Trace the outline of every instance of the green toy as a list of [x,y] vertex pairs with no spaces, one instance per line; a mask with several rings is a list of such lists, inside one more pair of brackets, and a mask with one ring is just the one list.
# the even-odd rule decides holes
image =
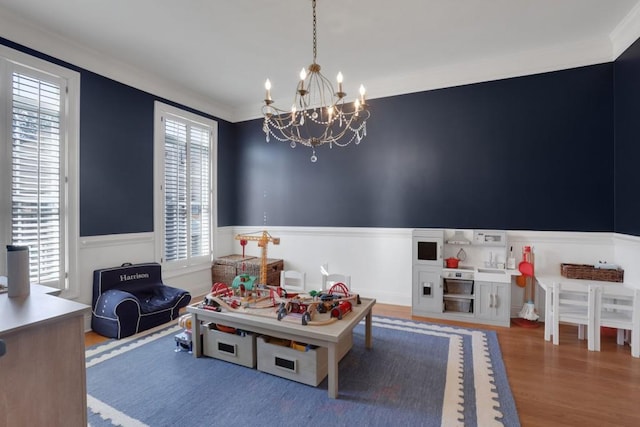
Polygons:
[[240,274],[233,279],[232,286],[233,289],[238,289],[242,284],[246,290],[251,291],[254,287],[255,281],[256,283],[257,277],[255,276],[251,276],[247,274]]

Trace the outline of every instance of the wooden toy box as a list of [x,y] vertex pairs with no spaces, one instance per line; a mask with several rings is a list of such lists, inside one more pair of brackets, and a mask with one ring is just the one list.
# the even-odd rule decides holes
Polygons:
[[204,355],[251,368],[256,368],[256,336],[252,333],[246,332],[241,335],[216,330],[214,324],[209,327],[203,328],[203,353]]
[[[318,386],[328,374],[328,350],[324,347],[318,347],[304,351],[282,345],[279,340],[266,336],[258,336],[256,340],[257,354],[257,366],[258,370],[312,386]],[[348,334],[338,345],[339,360],[352,348],[353,339],[352,334]]]

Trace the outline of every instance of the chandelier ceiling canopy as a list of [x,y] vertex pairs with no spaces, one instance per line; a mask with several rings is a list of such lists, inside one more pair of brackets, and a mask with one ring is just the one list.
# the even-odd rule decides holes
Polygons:
[[313,62],[307,69],[303,68],[299,73],[300,80],[295,90],[294,98],[291,108],[286,110],[275,106],[271,96],[271,83],[268,78],[265,83],[266,95],[262,109],[264,117],[263,130],[268,143],[272,137],[279,141],[288,141],[293,149],[299,144],[312,148],[311,162],[317,162],[316,148],[323,145],[344,147],[353,142],[358,145],[366,135],[366,122],[370,115],[365,97],[365,88],[361,84],[358,95],[351,103],[345,99],[347,95],[343,90],[343,76],[340,71],[336,76],[337,92],[329,80],[320,72],[321,68],[317,61],[317,41],[316,0],[312,0],[313,18]]

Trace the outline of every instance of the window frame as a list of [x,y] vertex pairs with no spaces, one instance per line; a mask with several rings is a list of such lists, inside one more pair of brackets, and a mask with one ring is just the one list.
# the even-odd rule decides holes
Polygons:
[[[12,134],[12,73],[16,71],[41,80],[55,80],[61,84],[61,94],[64,99],[64,109],[61,113],[61,178],[60,182],[61,230],[60,234],[61,260],[61,281],[54,286],[61,290],[61,296],[68,298],[77,298],[80,294],[80,286],[78,278],[79,202],[79,140],[80,118],[80,73],[21,52],[0,44],[0,92],[2,100],[0,104],[0,120],[3,120],[5,131],[0,134],[0,182],[4,183],[0,187],[0,242],[3,246],[10,243],[12,234],[11,217],[12,204],[11,189],[12,176],[11,172]],[[0,257],[0,271],[6,271],[6,257]]]
[[[154,218],[155,252],[156,261],[162,264],[163,268],[168,271],[180,270],[189,272],[210,268],[213,257],[215,241],[214,237],[217,226],[217,196],[215,190],[217,186],[216,182],[217,170],[217,151],[218,125],[216,121],[155,100],[154,107]],[[165,220],[164,216],[165,200],[164,186],[165,174],[165,136],[164,117],[169,117],[175,120],[209,128],[211,140],[209,150],[209,248],[207,255],[194,257],[188,256],[183,260],[165,261]]]

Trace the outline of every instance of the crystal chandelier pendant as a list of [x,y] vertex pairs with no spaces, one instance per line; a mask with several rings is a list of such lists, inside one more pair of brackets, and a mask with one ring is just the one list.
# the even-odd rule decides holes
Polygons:
[[269,143],[270,142],[269,129],[266,118],[263,124],[263,131],[265,134],[265,138],[267,143]]
[[317,39],[316,0],[312,0],[313,20],[313,62],[307,68],[300,71],[300,79],[295,92],[294,101],[290,110],[281,109],[275,106],[271,96],[271,84],[269,80],[265,81],[266,96],[262,110],[265,119],[263,127],[267,143],[271,135],[280,142],[289,141],[291,148],[295,148],[299,144],[312,149],[311,162],[317,162],[316,148],[328,143],[331,149],[335,145],[339,147],[345,147],[353,141],[358,145],[366,135],[366,122],[370,116],[365,97],[365,88],[360,86],[359,95],[352,104],[345,102],[347,94],[343,90],[343,76],[341,72],[337,75],[337,92],[329,80],[322,74],[320,65],[316,62],[317,54]]

